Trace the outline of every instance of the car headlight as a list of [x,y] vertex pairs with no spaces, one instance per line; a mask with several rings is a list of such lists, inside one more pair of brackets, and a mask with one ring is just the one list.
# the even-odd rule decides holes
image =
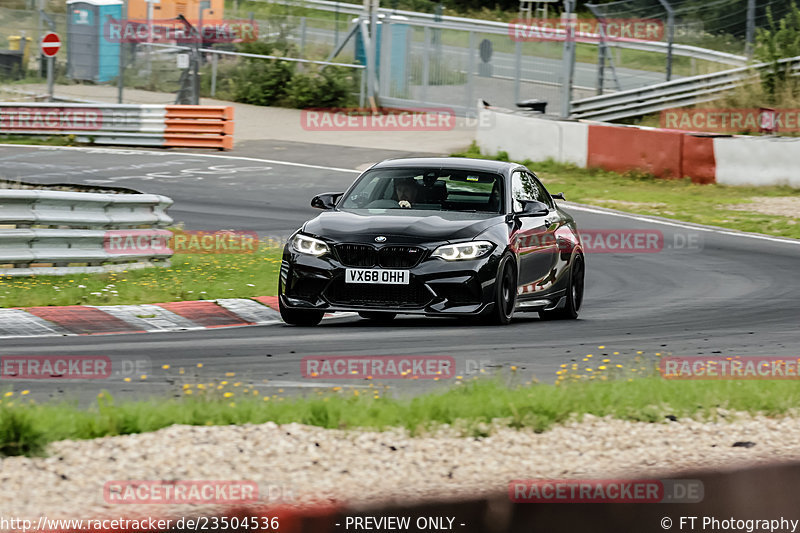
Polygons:
[[486,241],[473,241],[469,242],[444,245],[439,247],[433,252],[432,257],[439,257],[448,261],[465,260],[475,259],[483,256],[490,252],[494,247],[493,243]]
[[320,256],[331,251],[325,242],[315,238],[300,234],[294,236],[291,242],[293,249],[298,252],[304,254],[316,256]]

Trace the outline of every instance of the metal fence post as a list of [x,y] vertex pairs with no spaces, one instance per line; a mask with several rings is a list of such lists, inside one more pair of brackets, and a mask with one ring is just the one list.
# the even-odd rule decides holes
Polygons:
[[212,71],[211,86],[210,95],[212,98],[215,97],[216,91],[217,76],[218,62],[218,54],[212,54]]
[[675,12],[670,3],[666,0],[658,0],[667,12],[667,30],[668,46],[666,62],[666,81],[671,81],[672,75],[673,50],[674,38],[675,16]]
[[566,19],[565,24],[566,31],[562,63],[563,72],[562,94],[561,96],[562,102],[560,115],[563,119],[569,117],[571,113],[571,106],[572,90],[575,60],[575,26],[571,23],[575,0],[564,0],[565,10],[564,15]]
[[521,43],[518,39],[515,43],[515,67],[514,90],[514,102],[521,102],[521,90],[522,64]]
[[469,34],[468,45],[467,90],[467,97],[465,107],[469,110],[474,104],[473,100],[474,88],[474,79],[476,39],[474,32],[470,31]]
[[420,100],[425,103],[427,95],[427,90],[429,83],[430,67],[431,31],[429,27],[425,26],[423,29],[423,35],[424,43],[422,57],[421,89]]
[[747,9],[746,41],[745,54],[749,60],[753,58],[753,49],[755,38],[755,0],[748,0]]

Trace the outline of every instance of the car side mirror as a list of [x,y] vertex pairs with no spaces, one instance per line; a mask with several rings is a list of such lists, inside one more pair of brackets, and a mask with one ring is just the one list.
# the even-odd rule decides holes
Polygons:
[[325,210],[329,210],[334,209],[338,200],[344,193],[342,191],[337,193],[325,193],[315,196],[311,201],[311,207]]
[[549,207],[545,203],[533,200],[522,200],[523,208],[522,212],[518,214],[518,216],[529,217],[541,216],[545,216],[549,214]]
[[555,199],[566,200],[563,192],[558,192],[560,193],[551,194],[551,198]]

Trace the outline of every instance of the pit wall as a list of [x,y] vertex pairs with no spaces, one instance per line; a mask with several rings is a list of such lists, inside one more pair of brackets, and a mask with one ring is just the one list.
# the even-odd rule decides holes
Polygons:
[[616,172],[641,171],[663,178],[679,178],[690,177],[694,183],[716,183],[728,185],[786,185],[800,189],[800,138],[772,137],[726,136],[581,121],[566,121],[520,114],[497,108],[480,108],[476,142],[482,153],[492,155],[505,150],[511,159],[541,161],[549,159],[586,168],[600,168]]

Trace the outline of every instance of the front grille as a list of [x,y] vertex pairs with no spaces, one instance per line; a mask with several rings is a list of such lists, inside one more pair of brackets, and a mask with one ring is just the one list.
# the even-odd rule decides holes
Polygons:
[[355,267],[371,267],[376,264],[377,256],[377,251],[372,245],[350,244],[341,244],[336,246],[336,252],[341,263],[346,266]]
[[339,259],[342,264],[349,267],[372,267],[378,265],[385,268],[412,268],[418,264],[424,255],[424,249],[412,246],[386,246],[379,248],[366,244],[341,244],[336,246],[336,252]]
[[404,307],[415,308],[422,307],[431,300],[432,295],[424,285],[413,280],[409,285],[354,284],[347,284],[342,277],[330,284],[326,292],[326,297],[333,304],[373,307]]
[[385,246],[380,249],[378,253],[380,267],[391,268],[414,268],[419,262],[423,255],[423,249],[409,246]]

